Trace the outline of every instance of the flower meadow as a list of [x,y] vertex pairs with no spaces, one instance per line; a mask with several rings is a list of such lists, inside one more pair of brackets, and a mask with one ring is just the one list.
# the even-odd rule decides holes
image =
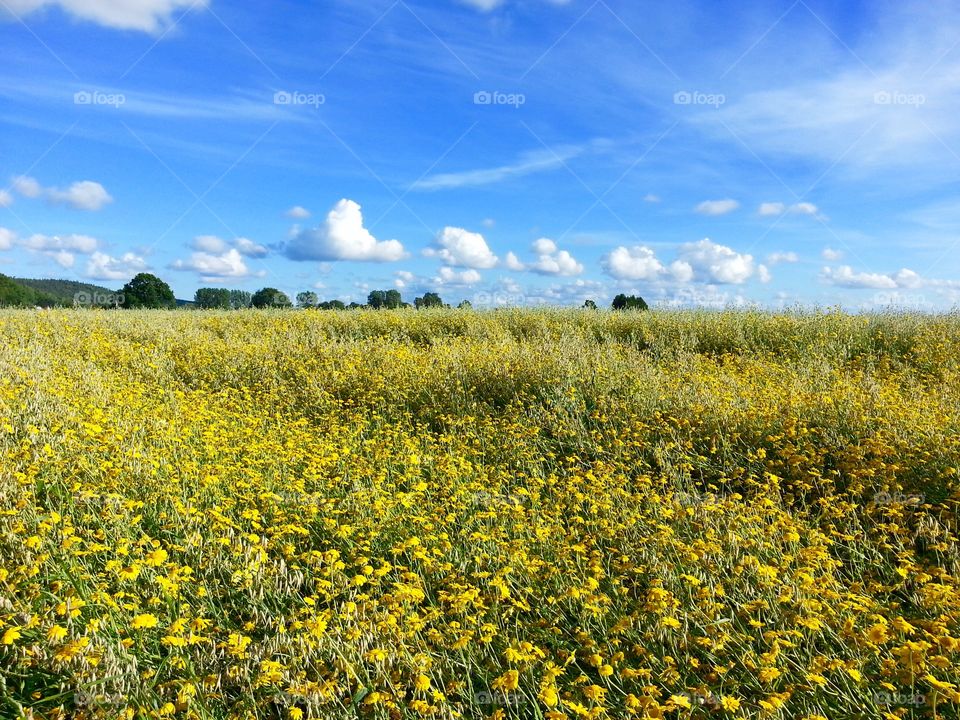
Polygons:
[[899,314],[520,310],[163,312],[159,311],[0,311],[0,718],[707,718],[960,718],[960,317]]

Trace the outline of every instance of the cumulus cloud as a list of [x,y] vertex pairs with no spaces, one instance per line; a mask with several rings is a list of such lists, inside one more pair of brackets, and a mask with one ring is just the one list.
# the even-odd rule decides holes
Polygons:
[[761,216],[778,216],[787,213],[812,216],[819,216],[819,210],[818,206],[810,202],[799,202],[788,206],[784,203],[780,202],[763,202],[758,208],[758,214]]
[[438,275],[433,278],[433,282],[437,285],[442,286],[465,286],[474,285],[480,282],[482,278],[481,274],[475,269],[469,269],[458,271],[450,267],[444,266],[439,268]]
[[755,270],[753,257],[748,254],[741,254],[726,246],[712,242],[708,237],[696,243],[687,243],[681,246],[680,253],[680,259],[689,263],[698,276],[702,274],[710,281],[723,284],[741,284],[751,277]]
[[101,252],[94,252],[88,260],[86,268],[86,276],[91,279],[104,280],[127,280],[138,273],[149,269],[144,258],[131,252],[127,252],[120,259]]
[[4,208],[8,207],[13,204],[14,198],[11,193],[4,189],[0,189],[0,208]]
[[4,0],[4,10],[0,10],[0,18],[9,13],[17,17],[22,17],[34,12],[53,7],[58,7],[64,12],[78,19],[121,30],[135,30],[151,33],[156,33],[170,26],[174,15],[182,10],[188,11],[194,7],[202,7],[206,5],[206,0]]
[[836,268],[824,267],[821,272],[821,279],[827,283],[834,286],[855,289],[915,289],[925,285],[942,286],[953,285],[948,281],[927,280],[914,271],[906,268],[901,269],[895,273],[890,274],[854,271],[848,264]]
[[78,234],[72,234],[61,236],[51,236],[40,234],[34,234],[22,241],[22,245],[27,249],[40,252],[70,251],[85,254],[93,253],[98,247],[98,240],[89,236]]
[[824,260],[831,261],[837,261],[843,257],[843,252],[841,251],[830,248],[825,248],[822,252],[822,256]]
[[65,204],[77,209],[92,211],[98,210],[113,201],[112,197],[100,183],[88,180],[74,182],[67,189],[61,189],[54,187],[45,188],[34,178],[27,176],[18,176],[13,179],[12,187],[15,192],[27,198],[36,198],[44,195],[48,201],[58,204]]
[[72,268],[75,262],[75,255],[72,253],[64,251],[47,253],[47,255],[53,259],[59,266],[66,268]]
[[361,205],[349,199],[341,199],[328,213],[323,224],[318,227],[301,231],[291,239],[286,248],[287,257],[293,260],[342,260],[385,262],[397,261],[407,256],[402,245],[398,240],[378,241],[363,225]]
[[17,237],[15,232],[6,228],[0,227],[0,250],[9,250],[13,245]]
[[530,270],[536,273],[546,275],[572,276],[581,274],[585,267],[580,263],[566,250],[559,250],[555,242],[548,238],[540,238],[534,242],[532,248],[537,257],[536,261],[530,265]]
[[394,284],[396,288],[403,289],[416,280],[415,274],[409,271],[402,270],[394,273],[395,277]]
[[643,201],[649,203],[657,203],[661,202],[661,198],[657,195],[652,193],[648,193],[648,194],[644,196]]
[[723,199],[719,200],[709,200],[699,203],[695,208],[695,212],[705,215],[712,216],[718,216],[727,214],[739,208],[740,203],[733,199]]
[[285,212],[286,217],[293,219],[304,219],[309,218],[311,214],[309,210],[301,206],[297,205],[292,207]]
[[66,204],[80,210],[95,211],[114,201],[112,197],[100,183],[86,180],[72,183],[66,190],[54,188],[47,189],[47,197],[52,202]]
[[504,265],[508,270],[517,271],[522,271],[526,269],[526,265],[520,261],[516,254],[510,251],[506,255],[504,261]]
[[664,272],[664,267],[656,257],[653,250],[645,246],[634,246],[630,248],[620,246],[615,249],[602,260],[602,265],[605,271],[614,278],[621,280],[644,280],[648,281],[656,279]]
[[694,276],[694,270],[688,261],[681,260],[676,260],[669,266],[669,271],[674,280],[680,283],[687,283],[693,280]]
[[14,191],[23,196],[29,198],[35,198],[40,196],[42,192],[42,187],[36,179],[28,176],[18,176],[12,179],[11,185]]
[[765,265],[761,264],[757,268],[757,273],[759,278],[762,283],[769,283],[772,278],[771,274],[768,268]]
[[767,256],[766,261],[769,266],[774,266],[783,263],[795,263],[799,261],[799,256],[794,251],[786,251],[782,252],[778,251],[770,254]]
[[227,243],[222,239],[216,236],[208,235],[203,235],[194,237],[193,246],[198,251],[210,253],[220,253],[226,251],[227,247]]
[[234,240],[234,246],[243,256],[251,258],[259,258],[266,257],[269,253],[268,248],[244,237],[241,237]]
[[477,269],[486,269],[494,267],[498,261],[497,256],[492,252],[481,234],[468,231],[462,228],[447,226],[438,234],[434,246],[424,250],[424,256],[438,258],[450,266]]
[[176,260],[169,266],[175,270],[183,270],[197,272],[204,280],[213,281],[228,278],[244,278],[252,276],[261,276],[265,274],[262,270],[257,273],[251,272],[237,248],[230,248],[219,254],[201,251],[192,253],[189,260]]

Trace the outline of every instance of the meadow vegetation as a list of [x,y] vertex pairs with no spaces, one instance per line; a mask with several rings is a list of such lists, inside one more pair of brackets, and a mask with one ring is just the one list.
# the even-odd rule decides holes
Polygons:
[[960,717],[960,317],[899,314],[513,310],[439,310],[354,311],[0,311],[0,716],[42,718],[806,718]]

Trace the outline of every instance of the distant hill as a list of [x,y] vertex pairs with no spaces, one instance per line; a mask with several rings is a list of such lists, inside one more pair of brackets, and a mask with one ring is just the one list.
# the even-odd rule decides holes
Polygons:
[[[73,280],[57,279],[38,279],[16,278],[0,274],[0,307],[45,307],[82,305],[87,306],[112,306],[114,297],[120,291],[93,284]],[[190,308],[196,306],[193,300],[176,299],[176,307]]]
[[66,304],[58,297],[52,294],[26,285],[5,275],[0,274],[0,306],[13,307],[32,307],[36,306],[51,307]]
[[62,304],[71,306],[76,303],[86,305],[112,305],[111,297],[118,291],[96,285],[72,280],[56,279],[41,279],[9,278],[16,283],[57,299]]

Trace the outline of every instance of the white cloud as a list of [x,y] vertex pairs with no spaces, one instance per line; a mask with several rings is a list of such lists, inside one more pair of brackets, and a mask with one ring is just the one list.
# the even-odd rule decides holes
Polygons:
[[239,251],[241,255],[252,258],[259,258],[266,257],[269,253],[269,249],[245,237],[241,237],[234,240],[234,247]]
[[580,155],[584,151],[584,147],[565,146],[550,150],[538,150],[522,154],[514,163],[490,168],[432,175],[417,181],[410,188],[416,190],[437,190],[478,186],[496,183],[508,178],[556,169],[563,166],[566,161]]
[[694,278],[694,270],[690,263],[683,260],[676,260],[669,266],[669,271],[673,278],[675,280],[680,283],[688,283]]
[[228,245],[224,240],[216,236],[208,235],[196,236],[193,241],[193,247],[199,251],[209,253],[220,253],[226,251]]
[[607,273],[618,280],[653,280],[659,277],[664,271],[664,267],[657,259],[653,250],[645,246],[634,246],[630,248],[619,246],[602,260],[602,265]]
[[461,3],[472,7],[483,12],[489,12],[499,7],[503,4],[504,0],[460,0]]
[[87,235],[73,234],[61,236],[51,236],[40,234],[35,234],[23,240],[21,244],[27,249],[40,252],[70,251],[85,254],[93,253],[98,247],[98,240]]
[[485,228],[490,229],[496,225],[496,221],[492,218],[484,218],[481,223]]
[[661,202],[661,198],[657,195],[652,193],[649,193],[643,197],[644,202],[651,203],[657,203]]
[[450,267],[443,266],[439,268],[438,275],[433,278],[433,282],[438,285],[449,286],[456,286],[473,285],[480,282],[482,277],[478,271],[474,269],[470,269],[458,271]]
[[578,275],[583,272],[584,266],[580,263],[566,250],[559,250],[554,242],[548,238],[540,238],[534,242],[532,248],[538,259],[530,266],[530,270],[538,274],[567,276]]
[[17,237],[16,232],[0,226],[0,250],[9,250],[13,245]]
[[504,259],[504,265],[508,270],[517,271],[522,271],[526,269],[526,265],[520,261],[516,254],[509,250]]
[[46,192],[47,196],[51,202],[66,204],[81,210],[95,211],[112,202],[113,198],[100,183],[86,180],[72,183],[65,191],[55,188],[49,188]]
[[8,207],[13,204],[14,198],[11,193],[4,189],[0,189],[0,208],[4,208]]
[[841,251],[830,248],[825,248],[822,252],[822,256],[824,260],[831,261],[837,261],[843,257],[843,252]]
[[728,247],[713,242],[707,238],[695,243],[688,243],[681,246],[680,259],[687,261],[698,275],[703,274],[711,281],[724,284],[741,284],[751,277],[755,269],[752,255],[738,253]]
[[378,241],[363,225],[361,206],[352,200],[342,198],[329,212],[323,224],[317,227],[299,232],[287,245],[286,253],[289,258],[295,260],[340,260],[390,262],[407,257],[402,245],[398,240]]
[[13,190],[24,197],[33,198],[39,197],[43,191],[41,186],[37,180],[28,176],[20,176],[13,178],[11,185]]
[[786,208],[785,204],[781,202],[765,202],[760,204],[758,211],[759,216],[776,216],[785,212]]
[[799,256],[794,251],[788,251],[782,252],[778,251],[770,254],[767,256],[766,261],[769,266],[774,266],[783,263],[795,263],[799,261]]
[[156,33],[170,26],[175,12],[205,6],[207,0],[5,0],[4,4],[7,11],[17,17],[21,17],[36,11],[50,7],[56,7],[78,19],[88,21],[112,28],[124,30],[137,30],[150,33]]
[[761,282],[766,284],[770,282],[772,278],[771,274],[768,268],[764,264],[759,264],[757,270],[758,276]]
[[700,214],[711,216],[717,216],[726,214],[736,210],[740,206],[739,202],[733,199],[722,199],[720,200],[709,200],[701,202],[696,207],[694,211]]
[[898,287],[897,281],[889,275],[878,273],[855,272],[848,264],[837,268],[823,267],[820,277],[829,284],[841,287],[854,288],[893,289]]
[[44,195],[50,202],[69,205],[77,209],[86,210],[98,210],[107,204],[113,202],[113,198],[100,183],[88,180],[74,182],[65,190],[54,187],[45,188],[34,178],[27,176],[18,176],[13,179],[12,187],[15,192],[27,198],[36,198]]
[[404,288],[416,279],[415,274],[409,271],[400,270],[394,273],[395,277],[394,284],[396,288],[400,289]]
[[96,252],[89,258],[86,268],[86,276],[91,279],[106,280],[127,280],[139,273],[147,270],[148,266],[144,258],[131,252],[125,253],[120,259],[101,252]]
[[62,251],[48,253],[46,254],[50,257],[62,267],[67,268],[72,268],[75,262],[75,257],[73,253]]
[[816,217],[820,216],[819,209],[815,204],[808,202],[799,202],[788,206],[781,202],[765,202],[760,204],[758,211],[759,216],[778,216],[787,213],[812,216]]
[[815,216],[818,214],[819,210],[815,204],[808,202],[801,202],[795,204],[790,207],[790,211],[799,214]]
[[304,219],[309,218],[311,214],[309,210],[301,206],[297,205],[292,207],[285,212],[286,217],[293,219]]
[[462,228],[447,226],[438,235],[434,246],[424,250],[424,255],[428,257],[436,257],[451,266],[479,269],[486,269],[494,267],[498,261],[497,256],[491,251],[482,235],[468,231]]
[[[216,254],[200,251],[192,253],[189,260],[176,260],[171,265],[171,269],[193,271],[201,275],[204,279],[245,278],[257,274],[250,271],[237,248],[231,248],[222,253]],[[259,275],[264,275],[263,271]]]

